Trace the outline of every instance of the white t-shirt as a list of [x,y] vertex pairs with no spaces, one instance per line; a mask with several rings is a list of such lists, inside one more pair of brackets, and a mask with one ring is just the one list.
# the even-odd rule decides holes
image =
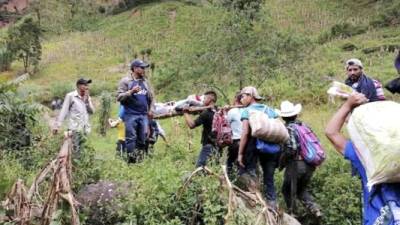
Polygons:
[[241,113],[241,109],[237,108],[232,108],[234,109],[229,110],[227,116],[228,121],[230,124],[232,131],[232,139],[235,140],[239,140],[241,137],[242,130]]

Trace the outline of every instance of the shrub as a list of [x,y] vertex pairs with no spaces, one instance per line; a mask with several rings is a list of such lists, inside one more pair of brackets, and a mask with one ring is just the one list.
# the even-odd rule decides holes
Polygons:
[[391,26],[400,25],[400,2],[396,2],[398,3],[392,5],[392,6],[387,8],[380,13],[373,21],[371,21],[370,25],[374,27],[384,27]]
[[0,72],[9,70],[11,65],[12,59],[12,54],[5,48],[0,48]]
[[15,87],[10,85],[5,84],[0,86],[0,149],[7,150],[18,150],[22,148],[27,147],[31,145],[32,133],[32,128],[36,121],[35,117],[40,110],[40,106],[34,103],[29,102],[24,99],[21,99],[17,96]]
[[28,72],[28,67],[32,66],[36,67],[41,59],[41,44],[40,42],[41,30],[37,22],[35,22],[32,18],[28,17],[13,26],[8,30],[7,47],[7,51],[12,52],[14,57],[22,61],[23,63],[25,72]]
[[112,101],[112,97],[110,93],[108,92],[103,92],[100,97],[101,105],[100,104],[99,117],[98,123],[99,127],[98,130],[101,135],[105,137],[106,133],[108,125],[108,118],[110,118],[111,105]]
[[341,23],[335,25],[331,27],[329,31],[321,34],[318,39],[319,39],[318,42],[322,44],[335,38],[347,38],[356,35],[361,34],[366,32],[368,27],[366,26],[358,25],[358,26],[348,23]]

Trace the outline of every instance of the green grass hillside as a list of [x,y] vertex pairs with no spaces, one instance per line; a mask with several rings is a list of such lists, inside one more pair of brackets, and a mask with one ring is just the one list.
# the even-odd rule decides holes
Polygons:
[[[346,59],[356,57],[363,61],[366,73],[384,83],[396,77],[393,60],[400,45],[400,30],[398,25],[377,27],[370,24],[396,2],[356,0],[350,3],[346,1],[312,0],[297,1],[289,0],[266,0],[260,12],[260,17],[249,25],[244,23],[240,27],[230,26],[235,21],[231,11],[206,1],[154,1],[115,15],[97,16],[81,31],[47,32],[42,41],[43,53],[38,72],[18,88],[20,93],[30,96],[35,101],[45,103],[56,96],[63,97],[65,93],[73,89],[76,79],[82,76],[93,79],[91,93],[97,100],[100,93],[106,91],[114,93],[118,82],[127,72],[129,61],[136,57],[144,58],[154,64],[154,69],[147,71],[159,101],[177,100],[193,93],[200,93],[212,87],[231,98],[238,89],[240,77],[243,76],[244,85],[253,85],[258,87],[263,95],[268,97],[267,103],[277,108],[283,99],[303,103],[302,119],[316,131],[327,151],[328,159],[317,171],[312,184],[312,192],[325,214],[323,224],[360,224],[359,180],[350,176],[350,166],[332,148],[323,134],[324,126],[340,104],[329,103],[326,91],[332,79],[343,81],[345,77],[343,64]],[[190,131],[181,118],[161,120],[171,144],[168,148],[160,139],[155,148],[154,156],[137,165],[128,165],[115,154],[116,130],[110,130],[104,137],[94,132],[88,136],[89,161],[84,163],[75,178],[77,191],[84,184],[100,180],[108,180],[116,182],[132,182],[135,188],[121,204],[124,208],[119,212],[122,224],[188,224],[195,213],[194,205],[201,203],[203,210],[202,215],[206,224],[219,224],[227,209],[219,192],[218,182],[208,177],[198,177],[181,200],[176,200],[175,194],[182,185],[182,179],[193,169],[200,147],[200,129]],[[21,158],[12,154],[0,154],[0,196],[2,200],[18,177],[31,181],[42,166],[53,157],[61,140],[61,136],[51,137],[46,118],[39,116],[36,130],[39,140],[31,151]],[[0,83],[15,78],[22,69],[21,62],[14,62],[9,72],[0,73]],[[283,172],[276,174],[278,191],[282,182]],[[97,112],[91,120],[96,131],[99,116]],[[112,103],[112,117],[116,117],[118,104]],[[364,28],[357,34],[348,34],[358,27]],[[210,165],[214,171],[220,171],[220,165]],[[397,97],[385,92],[388,97],[397,101]],[[221,96],[218,104],[226,104]],[[58,224],[68,224],[60,218]],[[283,198],[279,196],[280,203],[283,207]],[[1,40],[6,31],[2,30]]]

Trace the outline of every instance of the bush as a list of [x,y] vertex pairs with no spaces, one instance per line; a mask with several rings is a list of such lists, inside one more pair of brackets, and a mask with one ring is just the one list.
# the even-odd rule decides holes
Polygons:
[[16,93],[16,89],[14,86],[5,84],[0,86],[0,149],[5,150],[19,150],[25,147],[29,147],[31,145],[32,133],[33,126],[35,125],[36,121],[35,117],[40,110],[40,106],[34,103],[28,102],[27,100],[19,98]]
[[341,23],[335,25],[331,27],[329,31],[324,33],[319,36],[319,38],[318,42],[322,44],[335,38],[347,38],[355,35],[362,34],[366,32],[368,27],[366,26],[359,25],[355,25],[348,23]]
[[100,106],[99,115],[98,126],[99,126],[98,130],[101,135],[105,137],[106,133],[108,126],[108,118],[110,118],[111,107],[112,99],[113,99],[110,93],[108,92],[103,92],[100,97],[101,104]]
[[6,71],[10,69],[11,64],[12,60],[12,54],[5,48],[0,48],[0,72]]
[[371,21],[370,25],[374,27],[384,27],[400,25],[400,2],[394,4],[390,7],[387,8],[380,13],[377,17],[377,18],[372,21]]
[[39,24],[29,17],[27,17],[20,22],[16,24],[9,28],[8,32],[7,43],[7,51],[13,53],[13,57],[23,62],[25,72],[28,72],[28,68],[31,66],[37,67],[41,58],[41,45],[40,41],[41,31]]

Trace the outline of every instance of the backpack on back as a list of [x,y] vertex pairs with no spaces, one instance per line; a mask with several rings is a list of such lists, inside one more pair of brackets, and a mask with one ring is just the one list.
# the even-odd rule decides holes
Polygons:
[[319,140],[316,136],[311,129],[304,124],[295,124],[300,144],[300,154],[304,161],[310,164],[311,165],[317,166],[321,165],[324,160],[325,160],[326,156],[325,152]]
[[214,113],[214,115],[212,125],[212,132],[215,134],[217,146],[222,147],[228,146],[229,145],[233,143],[232,136],[232,130],[229,121],[227,120],[227,116],[225,111],[224,110],[220,110]]

